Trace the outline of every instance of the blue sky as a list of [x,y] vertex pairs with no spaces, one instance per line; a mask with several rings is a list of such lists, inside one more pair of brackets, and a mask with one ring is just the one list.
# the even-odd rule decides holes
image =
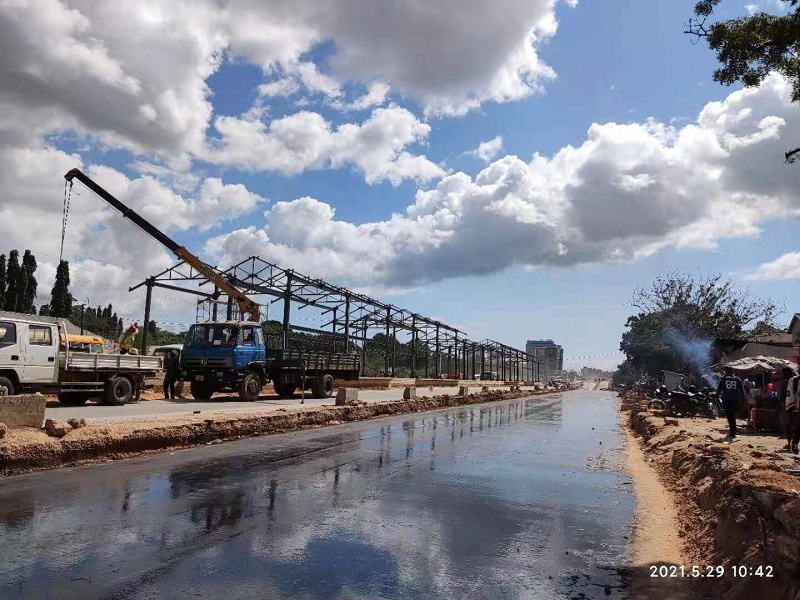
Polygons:
[[[401,2],[393,24],[364,4],[350,20],[339,14],[286,16],[277,0],[248,14],[249,4],[226,12],[209,0],[182,14],[179,4],[153,2],[120,15],[53,0],[71,24],[51,33],[69,48],[97,35],[85,58],[59,70],[59,53],[39,50],[0,72],[0,98],[15,108],[0,126],[0,152],[8,152],[18,170],[1,174],[20,195],[16,215],[60,228],[60,188],[42,191],[41,213],[27,196],[37,172],[19,167],[26,156],[46,154],[47,177],[76,161],[192,250],[219,264],[256,252],[279,264],[350,286],[462,327],[471,339],[491,338],[521,348],[527,339],[552,338],[565,347],[569,367],[614,365],[633,290],[664,271],[722,272],[787,306],[787,325],[798,280],[760,267],[796,251],[798,200],[792,191],[797,171],[780,164],[780,152],[800,121],[777,80],[744,98],[710,80],[716,59],[703,43],[695,45],[682,32],[694,1],[531,2],[531,14],[496,16],[491,11],[517,11],[515,4],[476,2],[474,23],[467,14],[453,26],[445,3],[424,19],[435,23],[427,37]],[[170,263],[166,255],[84,198],[73,209],[89,225],[76,225],[66,249],[89,296],[124,306],[133,319],[142,299],[117,297],[135,279]],[[37,14],[0,14],[16,33],[13,44],[33,43]],[[187,306],[166,301],[156,309],[156,320],[184,324],[194,316]],[[376,81],[387,84],[388,95],[356,109],[352,106]],[[479,144],[502,136],[502,148],[487,162],[473,154]],[[701,119],[703,142],[690,138],[702,109],[715,100],[724,103]],[[729,142],[770,125],[768,117],[784,120],[756,141]],[[279,82],[296,87],[289,95],[259,93],[259,86]],[[763,181],[738,175],[762,159],[768,164]],[[46,234],[38,249],[45,262],[58,252]],[[46,87],[26,80],[30,72],[55,73]],[[722,16],[744,15],[746,2],[729,1]],[[364,130],[335,138],[345,122]],[[29,118],[36,123],[25,135],[14,129]],[[28,243],[18,232],[7,231],[10,241]],[[271,129],[277,123],[291,131],[283,137]],[[323,148],[303,164],[308,147]],[[429,205],[414,196],[430,192]],[[419,44],[431,45],[416,59]]]

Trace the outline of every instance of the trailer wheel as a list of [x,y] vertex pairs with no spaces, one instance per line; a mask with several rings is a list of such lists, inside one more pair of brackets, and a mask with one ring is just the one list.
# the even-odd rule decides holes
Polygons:
[[0,377],[0,387],[5,387],[8,395],[15,395],[15,387],[13,383],[9,378],[5,377]]
[[276,394],[281,398],[289,398],[293,397],[295,393],[296,387],[293,383],[284,383],[275,381],[273,384]]
[[258,400],[262,387],[260,378],[257,372],[249,371],[238,385],[238,393],[240,398],[244,401],[254,401]]
[[312,393],[314,398],[328,398],[332,396],[335,382],[333,376],[329,374],[325,374],[320,377],[315,378],[312,384]]
[[214,392],[212,388],[208,383],[204,382],[192,381],[190,385],[190,390],[192,395],[195,399],[202,400],[207,400],[211,398]]
[[105,384],[104,404],[115,406],[119,406],[127,404],[131,399],[133,395],[133,387],[129,379],[117,376],[113,378]]

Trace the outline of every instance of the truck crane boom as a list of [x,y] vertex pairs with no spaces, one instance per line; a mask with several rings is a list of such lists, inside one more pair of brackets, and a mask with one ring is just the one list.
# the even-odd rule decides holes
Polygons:
[[221,273],[200,259],[184,247],[177,243],[140,215],[119,200],[85,174],[80,169],[74,168],[65,174],[65,179],[71,183],[74,179],[78,180],[141,229],[155,239],[181,259],[195,269],[220,290],[236,302],[242,315],[248,314],[250,319],[255,322],[260,322],[260,308],[258,304],[229,283]]

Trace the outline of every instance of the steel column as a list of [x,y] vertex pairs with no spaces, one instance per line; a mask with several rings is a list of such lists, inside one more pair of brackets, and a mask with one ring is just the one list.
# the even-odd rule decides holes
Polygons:
[[436,325],[435,351],[435,376],[438,380],[441,374],[440,346],[440,338],[439,336],[440,332],[439,325]]
[[388,377],[389,375],[389,367],[390,363],[389,356],[389,343],[390,325],[391,315],[390,308],[387,308],[386,314],[385,333],[386,338],[385,353],[385,368],[384,375]]
[[345,353],[350,353],[350,296],[348,293],[345,298],[346,299],[345,306],[345,322],[344,326],[345,342]]
[[392,362],[391,360],[392,367],[391,376],[394,377],[396,376],[396,326],[393,326],[392,333]]
[[286,272],[286,287],[284,292],[283,329],[283,340],[282,342],[283,350],[287,350],[289,343],[289,333],[290,319],[291,301],[292,271],[290,270]]
[[146,295],[145,303],[144,324],[141,353],[143,355],[147,355],[148,338],[152,299],[152,292],[155,281],[152,277],[147,280]]
[[417,346],[417,342],[416,317],[412,315],[412,332],[411,345],[412,349],[411,358],[411,363],[410,367],[411,371],[411,377],[416,378],[417,374],[417,352],[418,354]]

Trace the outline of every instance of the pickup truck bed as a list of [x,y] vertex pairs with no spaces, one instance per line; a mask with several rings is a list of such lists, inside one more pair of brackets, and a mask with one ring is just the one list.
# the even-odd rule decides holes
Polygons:
[[140,372],[144,374],[154,374],[163,368],[163,358],[158,356],[103,354],[94,354],[70,352],[69,354],[62,352],[59,359],[61,368],[66,371],[109,371]]

